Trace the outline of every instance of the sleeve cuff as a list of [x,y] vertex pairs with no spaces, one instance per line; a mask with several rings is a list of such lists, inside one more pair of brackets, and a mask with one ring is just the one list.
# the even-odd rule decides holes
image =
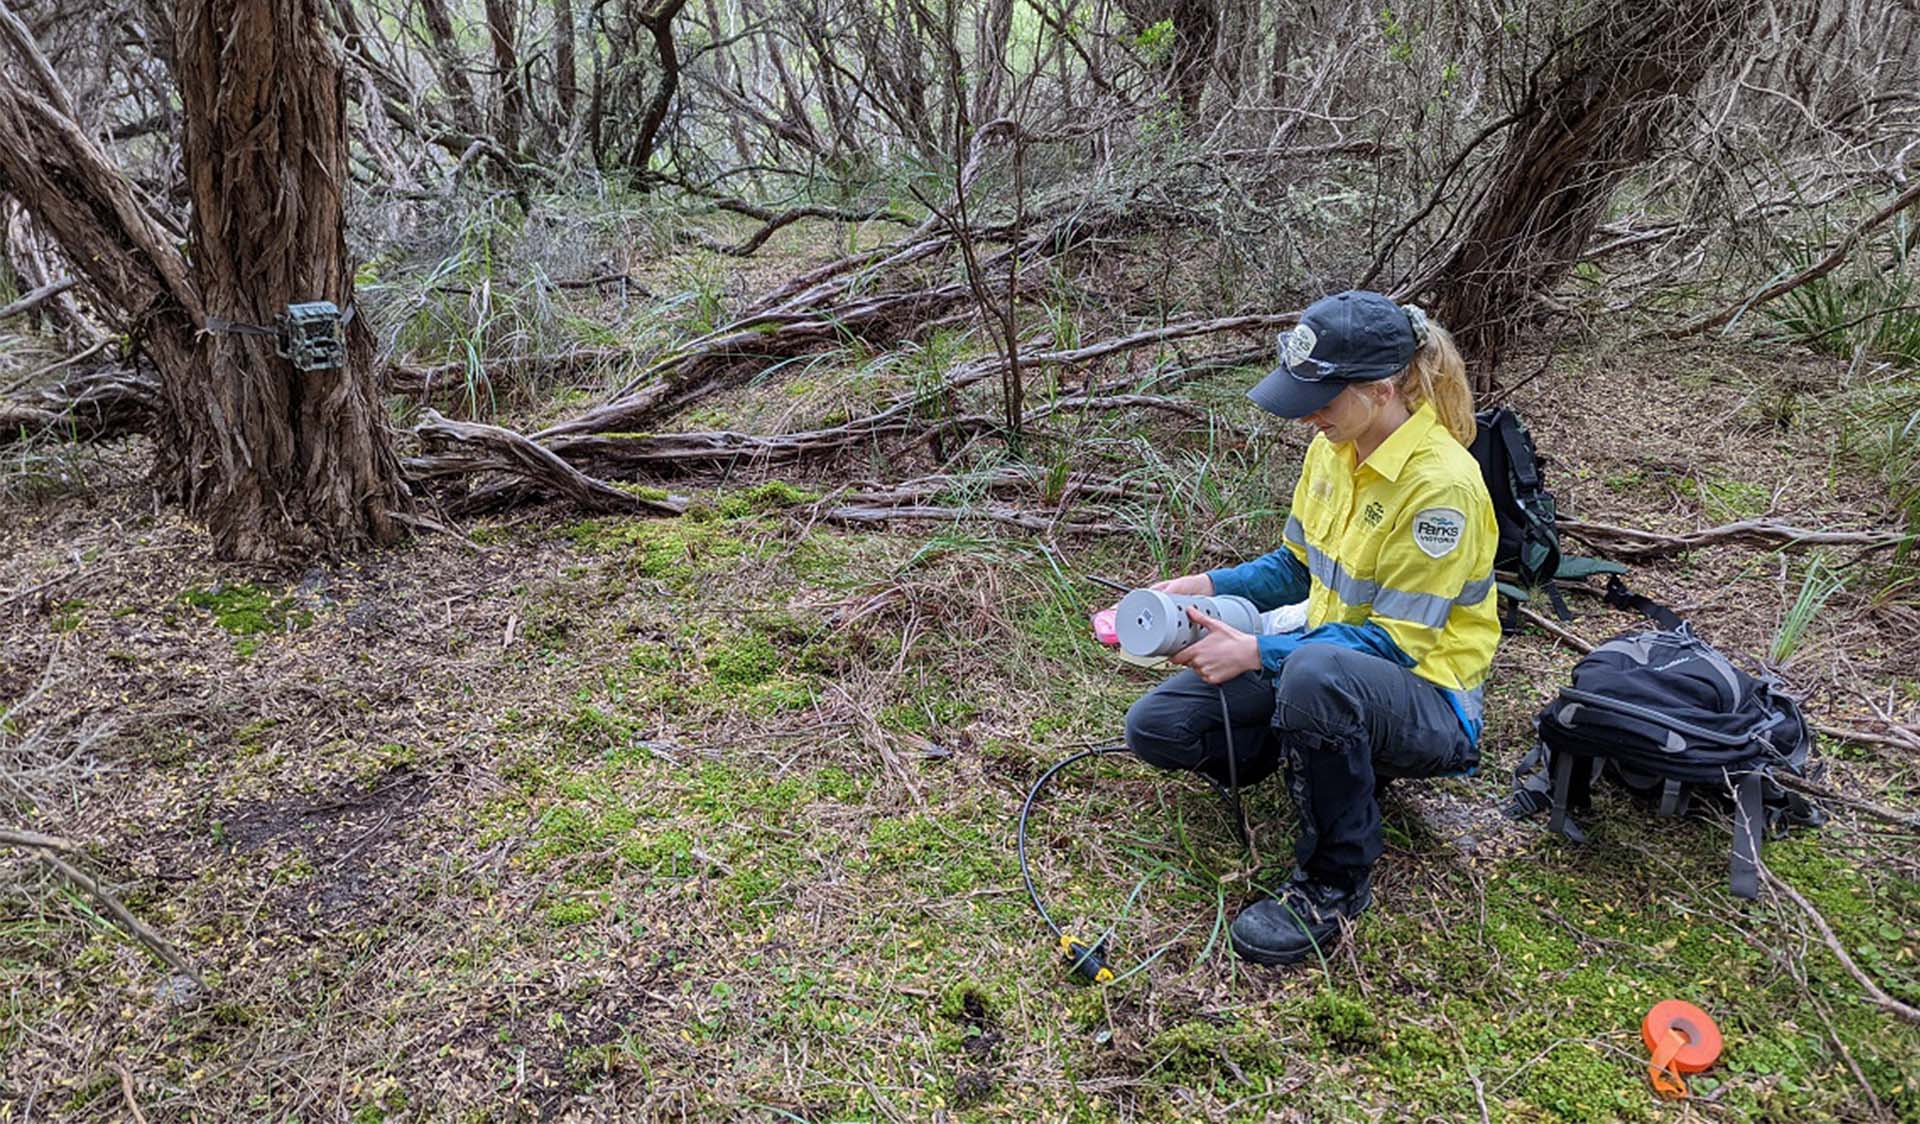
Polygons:
[[1241,585],[1237,579],[1236,568],[1222,568],[1208,571],[1207,575],[1213,583],[1213,591],[1216,596],[1246,596]]
[[1264,634],[1256,639],[1262,667],[1269,675],[1278,675],[1286,658],[1299,647],[1304,637],[1303,633]]

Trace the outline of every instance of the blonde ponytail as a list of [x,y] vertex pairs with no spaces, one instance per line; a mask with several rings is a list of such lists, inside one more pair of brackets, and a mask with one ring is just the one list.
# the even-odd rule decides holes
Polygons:
[[1445,328],[1419,313],[1417,321],[1421,330],[1416,336],[1424,336],[1407,370],[1395,378],[1394,385],[1411,412],[1425,403],[1432,403],[1438,420],[1462,446],[1470,445],[1476,432],[1472,394],[1467,380],[1464,362],[1452,338]]

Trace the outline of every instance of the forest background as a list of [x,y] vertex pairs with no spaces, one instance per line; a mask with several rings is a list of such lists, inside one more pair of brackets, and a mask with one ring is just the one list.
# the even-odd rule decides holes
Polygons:
[[[344,0],[8,1],[0,10],[0,782],[0,1120],[1918,1119],[1920,582],[1910,547],[1920,516],[1920,11],[1908,0],[1315,3],[1238,0]],[[1497,657],[1479,775],[1394,789],[1376,905],[1335,957],[1293,974],[1247,969],[1225,951],[1222,923],[1281,869],[1292,816],[1279,791],[1256,790],[1251,858],[1208,792],[1111,758],[1064,779],[1035,813],[1035,875],[1073,928],[1112,935],[1117,982],[1072,985],[1021,891],[1012,824],[1031,779],[1066,752],[1113,739],[1127,703],[1155,680],[1092,643],[1093,572],[1138,583],[1271,550],[1306,434],[1254,412],[1241,396],[1306,302],[1355,285],[1418,301],[1461,336],[1482,402],[1514,405],[1539,436],[1569,546],[1630,562],[1633,581],[1801,693],[1819,728],[1824,828],[1771,841],[1760,902],[1725,892],[1726,816],[1669,821],[1607,795],[1578,847],[1498,813],[1537,712],[1584,646],[1636,623],[1575,589],[1571,622],[1534,610]],[[1679,1107],[1647,1091],[1639,1018],[1672,995],[1719,1018],[1727,1055]],[[322,300],[349,311],[340,364],[297,371],[271,337],[287,305]]]

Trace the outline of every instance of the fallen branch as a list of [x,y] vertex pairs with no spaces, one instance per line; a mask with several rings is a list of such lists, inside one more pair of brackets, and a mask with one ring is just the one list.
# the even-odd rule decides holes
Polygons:
[[550,377],[567,376],[590,370],[600,364],[619,362],[631,357],[630,350],[609,348],[582,348],[548,355],[534,355],[487,361],[477,372],[466,363],[458,361],[427,365],[393,361],[386,370],[384,388],[390,393],[401,394],[425,400],[438,393],[472,390],[483,396],[490,392],[496,370],[535,371]]
[[202,977],[164,937],[141,921],[113,894],[92,877],[61,859],[48,846],[28,844],[26,850],[60,876],[98,901],[121,925],[175,972],[193,980],[204,993],[210,991]]
[[994,422],[984,418],[950,419],[935,424],[917,417],[908,409],[896,407],[862,419],[829,428],[774,435],[751,435],[728,430],[667,434],[592,434],[556,437],[545,444],[569,463],[588,471],[608,476],[640,470],[656,473],[741,464],[769,465],[823,456],[884,436],[922,433],[937,425],[952,429]]
[[1083,495],[1098,500],[1117,500],[1143,492],[1142,486],[1076,472],[1059,481],[1057,495],[1042,498],[1055,504],[1053,511],[1030,511],[1009,503],[971,501],[962,506],[938,501],[957,492],[979,496],[998,494],[1032,494],[1043,481],[1043,472],[1021,467],[1005,467],[987,475],[954,476],[948,475],[921,476],[898,484],[853,486],[813,505],[823,518],[834,523],[882,523],[891,519],[931,519],[951,524],[975,519],[1033,530],[1071,534],[1121,534],[1129,527],[1065,519],[1061,516],[1068,501]]
[[[1024,371],[1053,366],[1077,366],[1120,353],[1213,334],[1277,330],[1297,322],[1297,311],[1178,322],[1069,349],[1019,351],[1016,362]],[[628,394],[578,418],[554,425],[534,436],[541,439],[639,429],[654,415],[681,406],[691,399],[677,375]],[[711,363],[730,353],[740,357],[752,351],[765,357],[767,349],[780,350],[789,345],[768,342],[789,329],[810,338],[840,337],[846,326],[817,319],[793,321],[780,327],[779,318],[770,314],[755,321],[738,321],[725,341],[707,337],[690,345],[697,357],[689,360],[686,353],[664,360],[649,370],[656,375],[671,375],[683,361]],[[994,355],[965,365],[946,381],[941,393],[1001,374],[1008,360]],[[938,304],[944,307],[956,304],[967,294],[965,285],[956,283],[940,287]],[[769,335],[760,328],[773,323],[779,329]]]
[[853,297],[840,303],[798,311],[777,311],[748,316],[692,341],[649,366],[630,381],[612,401],[578,418],[557,424],[536,435],[543,438],[572,434],[643,429],[652,418],[682,409],[699,398],[739,380],[742,370],[759,371],[773,364],[854,339],[896,338],[924,330],[927,324],[957,307],[968,296],[965,284],[954,282],[927,288]]
[[558,496],[587,510],[602,513],[646,511],[677,516],[684,511],[684,503],[635,495],[580,472],[552,451],[513,431],[482,423],[453,421],[427,408],[424,419],[413,431],[426,444],[452,447],[458,451],[409,460],[407,466],[414,474],[426,478],[494,472],[531,484],[542,493]]
[[124,1100],[136,1124],[149,1124],[136,1099],[131,1075],[124,1065],[116,1061],[111,1065],[118,1075]]
[[753,218],[762,224],[754,233],[739,243],[724,243],[698,232],[688,232],[681,237],[709,250],[729,256],[744,257],[752,255],[778,231],[802,219],[815,218],[851,224],[881,221],[911,227],[918,221],[882,206],[861,210],[818,205],[802,205],[778,212],[737,199],[720,199],[713,202],[714,207]]
[[0,391],[0,399],[9,396],[21,389],[33,385],[45,376],[82,362],[105,349],[112,340],[104,337],[79,352],[27,373]]
[[[953,493],[1034,493],[1042,486],[1046,474],[1042,470],[1021,466],[1005,466],[989,473],[968,475],[936,474],[888,485],[853,486],[829,495],[824,501],[842,505],[899,507],[922,504]],[[1058,496],[1037,497],[1057,501],[1082,496],[1110,499],[1119,499],[1156,491],[1152,485],[1137,481],[1133,483],[1091,476],[1083,473],[1073,473],[1058,481]]]
[[1886,734],[1814,722],[1813,727],[1819,733],[1842,740],[1863,744],[1871,744],[1920,751],[1920,733],[1914,733],[1903,727],[1890,725]]
[[[887,437],[929,438],[932,434],[989,430],[1001,424],[998,419],[981,415],[928,418],[922,415],[928,406],[987,377],[996,368],[994,359],[960,366],[940,386],[909,395],[874,413],[830,427],[772,435],[757,435],[731,431],[699,431],[663,434],[612,433],[559,436],[544,440],[545,446],[582,471],[605,477],[638,472],[681,474],[691,470],[742,464],[765,466],[828,456]],[[1061,412],[1135,408],[1163,410],[1232,429],[1192,402],[1155,395],[1106,395],[1060,398],[1025,413],[1025,422],[1032,424]]]
[[924,520],[944,522],[991,521],[1029,530],[1057,534],[1080,534],[1099,535],[1132,533],[1134,529],[1114,524],[1076,522],[1064,520],[1053,514],[1021,510],[1000,505],[989,505],[966,508],[911,505],[896,507],[872,506],[841,506],[822,511],[821,517],[831,522],[850,524],[872,524],[893,520]]
[[[548,290],[582,290],[607,286],[618,286],[623,293],[636,292],[645,298],[653,295],[634,274],[626,272],[610,272],[587,277],[555,279],[543,276],[534,277],[533,282],[537,287]],[[472,295],[474,289],[469,283],[445,281],[427,285],[423,291],[456,295]]]
[[1667,338],[1678,339],[1722,327],[1748,311],[1773,300],[1829,273],[1842,264],[1860,239],[1906,209],[1920,202],[1920,180],[1916,180],[1882,209],[1853,227],[1829,255],[1811,266],[1772,284],[1720,311],[1685,323],[1661,333]]
[[1761,864],[1760,873],[1767,884],[1784,894],[1803,910],[1816,926],[1824,942],[1845,969],[1865,990],[1870,1001],[1908,1022],[1920,1023],[1920,1010],[1889,995],[1859,968],[1838,939],[1824,917],[1804,896]]
[[1570,647],[1584,654],[1592,652],[1595,646],[1577,635],[1553,622],[1543,615],[1525,606],[1517,606],[1520,615]]
[[67,278],[37,288],[18,299],[0,308],[0,321],[29,312],[74,287],[79,282],[74,278]]
[[1784,770],[1776,770],[1772,778],[1784,787],[1790,788],[1825,801],[1852,807],[1882,821],[1906,828],[1920,830],[1920,814],[1905,813],[1887,806],[1846,794],[1795,775]]
[[[752,303],[734,321],[685,344],[632,377],[598,409],[534,435],[541,439],[562,435],[647,429],[652,418],[675,411],[772,365],[854,339],[882,339],[889,343],[925,334],[970,300],[971,287],[960,281],[876,293],[880,279],[949,253],[957,244],[950,233],[934,233],[937,221],[929,220],[890,245],[843,257],[792,279]],[[1017,237],[1011,245],[979,262],[983,278],[998,290],[1018,265],[1021,294],[1038,290],[1040,284],[1025,279],[1037,264],[1108,236],[1124,233],[1164,217],[1164,208],[1140,204],[1087,213],[1075,206],[1063,206],[1059,216],[1042,225],[1031,219],[1001,227],[977,227],[970,232],[978,240],[1010,233]],[[1084,355],[1016,355],[1015,364],[1083,361],[1101,353],[1083,348]],[[1244,321],[1247,326],[1292,323],[1291,317],[1242,317],[1219,323]],[[1172,326],[1161,330],[1160,340],[1219,329]],[[1156,341],[1143,336],[1132,347]]]
[[18,847],[35,848],[71,852],[77,850],[76,845],[62,838],[18,828],[0,828],[0,845],[10,845]]
[[1811,530],[1768,519],[1754,519],[1673,535],[1580,520],[1560,519],[1557,527],[1590,544],[1595,539],[1616,540],[1607,549],[1631,560],[1664,557],[1714,543],[1743,542],[1787,546],[1840,545],[1875,550],[1898,546],[1915,538],[1912,532],[1888,530],[1864,531]]
[[41,391],[26,402],[0,403],[0,446],[43,437],[79,441],[99,441],[147,431],[152,426],[159,402],[159,384],[139,371],[127,368],[102,367]]

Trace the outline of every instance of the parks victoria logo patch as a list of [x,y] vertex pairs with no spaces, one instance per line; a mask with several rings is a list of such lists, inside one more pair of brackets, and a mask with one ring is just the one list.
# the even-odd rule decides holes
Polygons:
[[1297,367],[1309,357],[1317,343],[1317,337],[1313,329],[1304,323],[1300,323],[1282,337],[1281,349],[1284,361],[1290,367]]
[[1464,534],[1465,518],[1462,512],[1451,508],[1437,507],[1422,510],[1414,516],[1411,527],[1413,541],[1424,553],[1436,559],[1445,556],[1459,546]]

